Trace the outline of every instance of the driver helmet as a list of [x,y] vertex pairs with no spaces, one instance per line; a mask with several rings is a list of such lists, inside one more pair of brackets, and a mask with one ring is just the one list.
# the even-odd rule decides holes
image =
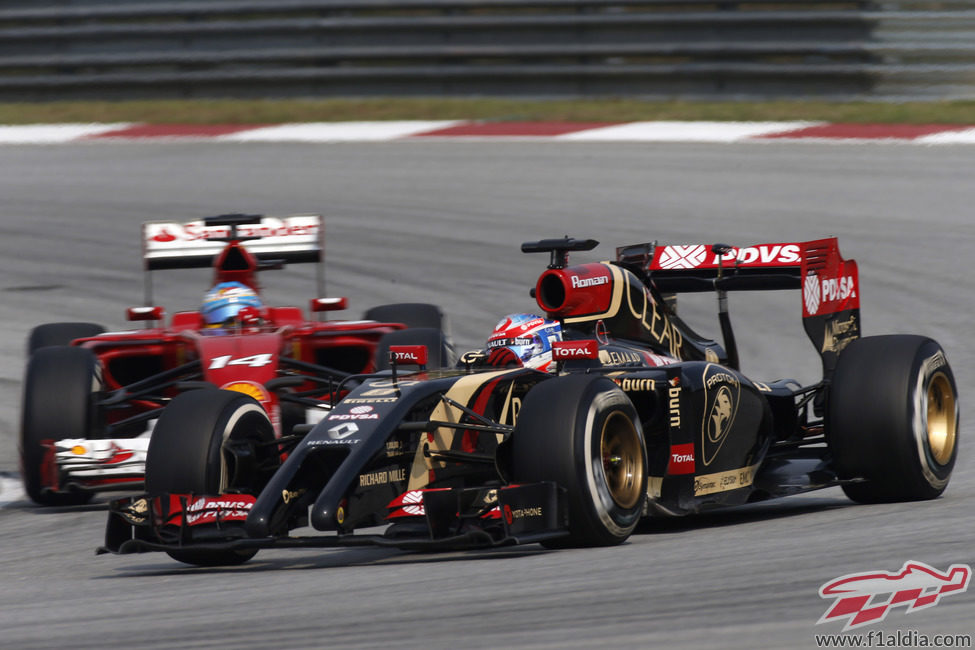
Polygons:
[[240,282],[222,282],[213,287],[206,293],[200,310],[207,328],[229,327],[234,325],[237,315],[242,308],[247,307],[262,308],[262,303],[255,290]]
[[559,322],[530,314],[513,314],[505,317],[497,324],[487,341],[486,346],[489,354],[505,349],[518,358],[523,366],[546,371],[552,361],[552,343],[563,339]]

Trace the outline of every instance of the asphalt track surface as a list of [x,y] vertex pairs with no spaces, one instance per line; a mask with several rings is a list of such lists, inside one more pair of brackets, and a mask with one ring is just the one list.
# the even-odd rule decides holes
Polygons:
[[[521,241],[566,235],[601,239],[600,249],[573,257],[579,262],[612,257],[616,245],[644,242],[748,244],[839,236],[842,254],[859,262],[864,333],[926,333],[943,343],[958,379],[964,421],[975,380],[971,331],[975,148],[896,145],[673,145],[456,142],[310,145],[210,144],[83,144],[0,148],[0,467],[7,477],[0,484],[0,647],[9,648],[532,647],[813,648],[816,633],[839,633],[839,624],[814,625],[830,604],[817,595],[821,584],[846,573],[895,570],[914,559],[943,570],[953,563],[975,564],[975,465],[967,439],[947,495],[934,502],[856,507],[838,489],[655,525],[618,548],[550,552],[535,546],[487,552],[416,554],[387,550],[284,550],[263,552],[243,567],[210,570],[185,567],[160,554],[95,557],[105,522],[104,502],[77,509],[40,509],[15,498],[16,438],[24,339],[30,327],[44,321],[83,320],[124,328],[123,307],[141,302],[139,225],[143,220],[194,217],[236,211],[282,214],[312,211],[327,214],[328,293],[350,297],[352,318],[374,303],[421,300],[443,304],[461,348],[478,346],[502,314],[534,308],[527,291],[547,260],[518,252]],[[801,331],[798,293],[733,295],[731,304],[746,372],[757,379],[816,379],[818,358]],[[892,611],[884,623],[863,630],[914,630],[923,634],[974,634],[975,588],[921,612]],[[158,273],[155,302],[175,309],[195,307],[210,277],[204,271]],[[275,304],[304,304],[314,290],[311,268],[295,268],[266,277],[267,293]],[[684,302],[681,310],[702,331],[717,336],[712,295]]]

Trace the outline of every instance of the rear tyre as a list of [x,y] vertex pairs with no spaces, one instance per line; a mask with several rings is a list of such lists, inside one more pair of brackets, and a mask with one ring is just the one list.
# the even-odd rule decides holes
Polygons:
[[444,319],[441,309],[436,305],[425,303],[395,303],[372,307],[365,312],[364,319],[390,323],[403,323],[409,328],[436,328],[443,329]]
[[[163,411],[153,431],[147,453],[146,472],[146,491],[153,495],[172,493],[179,494],[218,495],[230,491],[257,494],[270,477],[276,465],[277,451],[273,445],[258,447],[252,444],[274,441],[273,427],[265,411],[255,399],[237,392],[211,389],[199,389],[178,395]],[[166,551],[172,558],[185,563],[203,566],[236,565],[251,559],[258,550],[188,550]]]
[[602,546],[620,544],[629,537],[643,514],[647,489],[647,453],[639,418],[631,401],[610,379],[591,375],[571,375],[541,382],[528,393],[521,408],[512,438],[512,479],[517,483],[552,481],[568,491],[569,537],[545,543],[546,546]]
[[933,499],[943,493],[949,481],[957,456],[959,412],[956,386],[952,371],[940,345],[929,338],[910,335],[887,335],[854,340],[840,355],[827,398],[827,437],[839,478],[865,480],[842,485],[844,491],[854,502],[871,503]]
[[93,417],[93,392],[96,380],[96,358],[89,349],[65,346],[49,346],[37,350],[29,359],[26,369],[23,392],[22,415],[19,448],[22,479],[28,496],[36,503],[47,506],[83,505],[92,499],[93,493],[87,492],[55,493],[43,492],[43,465],[46,453],[43,441],[68,438],[89,438]]
[[80,322],[45,323],[32,329],[28,337],[27,346],[27,356],[31,356],[35,351],[43,347],[59,345],[68,345],[76,339],[96,336],[107,331],[99,324]]

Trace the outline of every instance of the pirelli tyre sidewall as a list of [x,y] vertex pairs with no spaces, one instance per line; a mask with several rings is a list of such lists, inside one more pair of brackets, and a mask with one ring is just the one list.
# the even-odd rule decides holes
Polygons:
[[949,482],[958,453],[959,409],[957,389],[953,373],[941,346],[932,339],[911,335],[890,335],[858,339],[842,352],[835,371],[828,400],[827,436],[839,477],[855,481],[844,485],[844,490],[853,500],[861,502],[882,502],[932,499],[943,493]]
[[78,438],[83,439],[92,437],[94,416],[93,397],[98,385],[97,361],[94,354],[86,348],[64,346],[49,346],[38,349],[28,360],[24,381],[19,444],[21,473],[27,495],[35,502],[41,505],[57,506],[76,505],[88,502],[94,495],[90,492],[45,492],[42,483],[42,465],[46,455],[45,440]]
[[[267,477],[254,471],[254,466],[245,467],[235,455],[227,452],[226,444],[251,440],[261,442],[274,440],[273,428],[267,414],[258,402],[249,396],[231,391],[212,389],[199,389],[179,395],[163,412],[153,432],[147,454],[146,473],[146,491],[151,495],[176,494],[219,495],[233,490],[256,494]],[[254,556],[258,550],[221,550],[188,548],[167,551],[168,555],[177,561],[200,566],[221,566],[241,564]],[[259,461],[251,454],[246,457]]]
[[647,465],[646,449],[639,418],[629,398],[608,378],[590,375],[572,375],[541,382],[527,394],[512,439],[513,476],[516,482],[553,481],[566,490],[569,507],[569,537],[550,546],[594,546],[619,544],[629,537],[643,513],[646,499]]

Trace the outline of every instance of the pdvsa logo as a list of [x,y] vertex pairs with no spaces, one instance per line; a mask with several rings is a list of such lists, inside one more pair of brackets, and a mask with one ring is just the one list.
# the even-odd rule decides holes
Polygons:
[[370,420],[379,419],[379,415],[374,412],[373,406],[363,405],[350,408],[348,413],[333,414],[328,416],[327,420]]
[[821,278],[813,272],[804,278],[803,285],[803,298],[807,312],[811,315],[816,315],[824,305],[847,300],[857,297],[856,279],[852,274],[835,278]]
[[705,260],[707,256],[707,248],[703,245],[691,245],[687,246],[666,246],[659,260],[660,267],[664,269],[689,269],[699,267]]
[[765,244],[743,248],[732,247],[729,251],[723,254],[715,254],[709,259],[708,248],[704,245],[685,245],[665,246],[658,260],[659,267],[663,269],[690,269],[705,266],[716,267],[719,263],[746,266],[761,266],[791,264],[798,264],[801,260],[801,250],[798,244]]
[[853,276],[846,276],[839,278],[826,279],[821,283],[822,299],[823,302],[830,302],[849,299],[856,296],[855,282]]

